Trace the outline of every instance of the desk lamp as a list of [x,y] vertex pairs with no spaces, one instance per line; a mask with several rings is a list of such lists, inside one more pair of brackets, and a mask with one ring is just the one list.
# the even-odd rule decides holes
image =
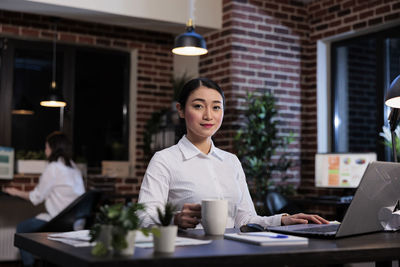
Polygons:
[[391,133],[392,145],[392,149],[393,153],[394,161],[397,162],[396,143],[395,134],[395,130],[398,124],[400,117],[400,76],[399,74],[392,82],[386,95],[385,100],[385,104],[390,107],[392,108],[388,119],[389,119],[389,124]]

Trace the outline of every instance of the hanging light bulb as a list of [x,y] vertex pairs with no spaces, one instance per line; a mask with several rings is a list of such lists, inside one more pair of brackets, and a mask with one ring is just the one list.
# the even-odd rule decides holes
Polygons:
[[57,36],[56,27],[55,29],[55,33],[53,41],[53,52],[52,73],[52,81],[50,87],[50,91],[49,93],[40,103],[41,106],[50,107],[65,107],[67,104],[63,97],[61,93],[57,88],[56,83],[56,40]]
[[34,115],[34,109],[32,104],[28,99],[26,96],[22,96],[19,100],[15,105],[14,109],[12,110],[12,114],[15,115]]
[[68,104],[66,102],[59,91],[56,87],[56,82],[53,80],[51,83],[50,89],[50,93],[47,95],[45,99],[40,102],[41,107],[42,106],[49,107],[64,107]]
[[195,56],[207,54],[208,52],[204,38],[199,34],[195,32],[195,28],[193,23],[194,11],[194,0],[189,1],[189,19],[186,26],[186,32],[176,37],[174,47],[172,50],[173,54],[188,56]]
[[203,37],[199,34],[195,32],[193,22],[190,18],[186,26],[186,32],[176,37],[174,49],[172,49],[172,53],[179,55],[192,56],[205,55],[208,51],[206,47],[206,43]]

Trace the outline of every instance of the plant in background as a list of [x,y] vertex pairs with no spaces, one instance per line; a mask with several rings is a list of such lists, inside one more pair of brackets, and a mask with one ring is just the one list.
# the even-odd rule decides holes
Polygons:
[[[234,143],[238,156],[242,163],[245,174],[249,181],[250,191],[254,200],[263,204],[268,190],[276,190],[286,194],[293,191],[293,187],[285,183],[287,176],[286,171],[292,166],[292,161],[288,158],[289,154],[286,150],[287,146],[294,140],[293,133],[288,136],[279,136],[277,126],[279,122],[276,119],[277,111],[275,105],[275,100],[272,94],[268,93],[257,96],[251,93],[247,93],[247,100],[248,107],[245,113],[245,123],[239,130],[234,139]],[[280,182],[274,183],[271,178],[275,174],[280,176]],[[273,161],[273,156],[276,155],[276,150],[279,150],[279,158]]]
[[[135,230],[139,230],[140,225],[140,220],[137,214],[137,211],[144,211],[145,207],[141,204],[135,203],[129,203],[127,206],[120,203],[113,205],[105,205],[101,207],[99,212],[96,217],[96,222],[90,231],[91,242],[96,241],[96,244],[92,250],[92,254],[98,256],[105,256],[108,252],[107,245],[100,240],[99,239],[103,226],[111,226],[111,245],[113,249],[117,253],[128,246],[125,236],[127,235],[128,231]],[[149,231],[145,229],[140,229],[145,235],[148,235]]]
[[171,107],[152,113],[151,118],[146,122],[144,134],[143,138],[144,144],[144,153],[146,160],[149,160],[153,155],[155,151],[166,147],[157,147],[156,141],[158,133],[164,128],[168,126],[171,126],[175,132],[175,139],[181,137],[184,132],[179,126],[179,116],[175,106],[182,88],[187,81],[192,78],[185,72],[182,76],[172,77],[170,81],[172,86],[173,92],[173,98],[171,102]]
[[[383,126],[382,129],[384,131],[379,134],[384,139],[383,141],[384,145],[385,145],[390,148],[391,151],[392,149],[392,139],[391,134],[390,127],[386,126]],[[398,125],[395,130],[396,151],[397,153],[397,160],[400,161],[400,125]]]
[[46,158],[45,154],[43,150],[39,151],[33,151],[29,150],[29,151],[22,150],[18,150],[17,152],[16,150],[16,159],[21,160],[46,160]]

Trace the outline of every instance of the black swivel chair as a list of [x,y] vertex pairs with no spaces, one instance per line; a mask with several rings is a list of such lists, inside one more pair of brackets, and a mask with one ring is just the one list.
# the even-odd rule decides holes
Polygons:
[[62,232],[73,231],[75,222],[80,219],[86,219],[84,229],[90,226],[89,224],[94,214],[95,209],[100,200],[101,196],[101,191],[94,190],[86,192],[75,200],[56,216],[35,232]]
[[300,209],[294,204],[281,194],[277,192],[269,192],[266,197],[266,204],[267,210],[269,213],[269,215],[271,215],[283,213],[295,214],[300,212]]

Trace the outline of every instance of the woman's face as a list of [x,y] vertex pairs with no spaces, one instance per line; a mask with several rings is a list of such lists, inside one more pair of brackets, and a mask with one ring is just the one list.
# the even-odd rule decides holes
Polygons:
[[46,141],[45,146],[45,154],[47,158],[49,158],[52,152],[52,151],[48,143]]
[[202,86],[193,91],[187,99],[185,108],[183,111],[179,104],[177,105],[180,117],[185,119],[187,131],[187,138],[192,141],[199,140],[211,137],[220,127],[222,123],[224,113],[223,110],[223,98],[217,90]]

